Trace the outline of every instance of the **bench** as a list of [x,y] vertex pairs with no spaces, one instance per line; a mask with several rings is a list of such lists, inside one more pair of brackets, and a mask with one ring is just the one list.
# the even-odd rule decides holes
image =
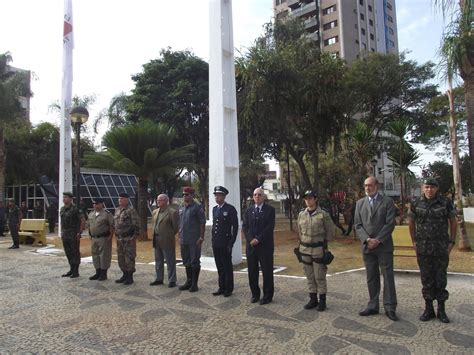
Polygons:
[[392,236],[394,247],[394,256],[405,257],[416,257],[416,253],[413,248],[413,244],[410,236],[409,229],[408,225],[401,225],[399,226],[395,226]]
[[44,246],[47,244],[46,239],[46,235],[45,231],[46,225],[46,221],[43,219],[22,219],[19,230],[20,243],[25,243],[28,236],[34,239],[34,244],[40,243]]

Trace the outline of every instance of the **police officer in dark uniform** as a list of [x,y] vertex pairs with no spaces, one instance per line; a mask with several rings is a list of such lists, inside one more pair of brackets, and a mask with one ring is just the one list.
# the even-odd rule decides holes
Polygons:
[[[436,317],[445,324],[450,322],[445,312],[445,302],[450,295],[446,289],[447,281],[447,270],[449,262],[449,255],[455,243],[456,231],[457,227],[454,208],[451,202],[438,193],[438,184],[435,178],[426,178],[422,186],[422,196],[411,203],[408,222],[412,241],[417,254],[417,260],[419,265],[422,285],[422,294],[425,301],[425,310],[420,317],[420,321],[427,321]],[[434,299],[438,304],[438,311],[436,316],[433,306]]]
[[23,216],[21,210],[15,203],[15,199],[10,199],[8,203],[7,215],[8,227],[12,238],[13,244],[9,249],[19,249],[19,227],[21,223]]
[[238,229],[238,218],[236,209],[231,205],[225,202],[226,196],[229,192],[224,186],[216,186],[214,189],[214,194],[217,205],[213,209],[212,244],[214,257],[218,272],[218,281],[219,289],[211,294],[215,296],[223,294],[226,298],[232,294],[234,286],[232,258],[232,249],[237,237]]
[[81,259],[80,252],[80,243],[81,233],[84,228],[84,218],[80,210],[73,202],[73,194],[70,192],[63,192],[63,200],[64,206],[60,209],[61,227],[61,236],[64,250],[70,266],[70,270],[61,277],[67,277],[76,278],[80,275],[78,271]]

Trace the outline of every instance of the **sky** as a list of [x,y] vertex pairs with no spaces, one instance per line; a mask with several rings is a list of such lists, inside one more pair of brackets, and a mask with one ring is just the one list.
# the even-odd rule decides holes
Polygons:
[[[143,64],[158,57],[161,49],[169,47],[174,50],[188,50],[207,61],[209,49],[208,0],[73,0],[74,39],[75,43],[74,54],[73,95],[81,96],[95,94],[98,100],[90,111],[92,118],[108,106],[113,97],[122,92],[128,93],[133,87],[132,75],[140,72]],[[3,2],[0,14],[0,54],[9,51],[13,58],[12,66],[32,71],[32,92],[30,119],[33,123],[50,122],[59,125],[59,115],[49,110],[50,104],[60,99],[62,74],[62,38],[64,5],[63,0],[16,0]],[[429,60],[437,62],[436,52],[439,46],[443,25],[442,15],[433,10],[430,0],[396,0],[396,5],[400,51],[408,51],[407,57],[421,63]],[[273,13],[272,0],[233,0],[234,45],[236,49],[242,51],[251,46],[256,37],[263,33],[263,25],[271,20]],[[432,152],[423,151],[423,156],[426,161],[436,160]]]

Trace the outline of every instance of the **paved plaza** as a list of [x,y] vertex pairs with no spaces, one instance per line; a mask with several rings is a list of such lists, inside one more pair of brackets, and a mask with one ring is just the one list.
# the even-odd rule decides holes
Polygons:
[[[302,310],[308,298],[305,279],[275,276],[275,302],[264,306],[249,304],[250,294],[245,273],[236,273],[235,293],[229,298],[211,296],[211,292],[215,291],[217,274],[211,271],[202,271],[200,281],[200,291],[193,293],[163,286],[148,286],[154,278],[154,267],[150,265],[138,265],[134,284],[130,286],[116,285],[113,280],[121,275],[117,264],[113,262],[107,282],[89,281],[87,277],[94,273],[92,263],[81,263],[80,277],[76,279],[59,277],[68,269],[66,259],[62,254],[52,255],[37,252],[43,248],[23,246],[16,250],[7,250],[11,244],[9,238],[1,238],[0,246],[0,353],[50,352],[59,353],[81,352],[94,353],[156,353],[160,352],[215,353],[310,353],[362,354],[367,353],[389,354],[410,353],[424,354],[443,353],[474,353],[474,275],[450,275],[448,286],[451,293],[446,310],[453,323],[443,324],[436,320],[424,323],[418,321],[423,305],[418,274],[397,272],[396,279],[399,306],[397,312],[402,320],[393,322],[383,315],[360,317],[357,313],[366,306],[367,294],[364,271],[355,271],[329,276],[328,310],[320,313],[315,310]],[[178,282],[184,281],[184,268],[178,268]]]

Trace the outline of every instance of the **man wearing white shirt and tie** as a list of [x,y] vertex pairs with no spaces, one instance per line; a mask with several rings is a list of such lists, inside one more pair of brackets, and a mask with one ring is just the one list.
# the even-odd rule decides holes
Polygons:
[[393,263],[393,247],[392,232],[395,226],[395,206],[393,201],[390,197],[382,196],[378,191],[378,180],[372,176],[367,178],[364,182],[365,197],[357,201],[355,213],[354,222],[356,233],[362,244],[363,259],[366,268],[369,297],[367,308],[359,313],[360,316],[367,316],[379,314],[380,273],[382,273],[384,280],[383,302],[386,316],[393,321],[399,320],[396,314],[397,301],[394,278]]

